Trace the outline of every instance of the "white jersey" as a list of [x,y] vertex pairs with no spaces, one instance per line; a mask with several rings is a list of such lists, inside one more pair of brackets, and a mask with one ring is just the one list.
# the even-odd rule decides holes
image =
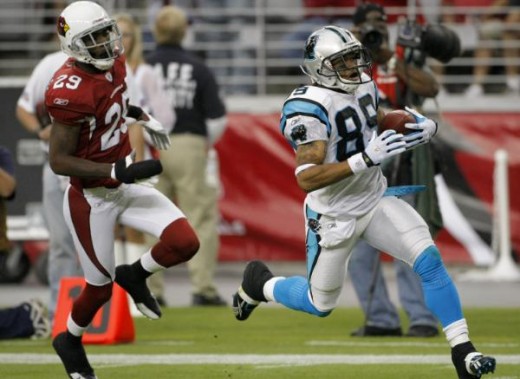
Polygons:
[[36,114],[38,104],[42,104],[44,100],[46,88],[48,83],[52,78],[54,74],[65,62],[69,57],[61,51],[58,51],[47,55],[40,61],[34,69],[17,103],[20,107],[30,113]]
[[[45,92],[48,84],[54,75],[54,74],[65,62],[69,57],[61,51],[47,54],[34,68],[28,81],[25,86],[23,91],[17,102],[18,106],[26,111],[39,117],[43,117],[41,113],[46,112],[45,103]],[[48,152],[48,142],[44,141],[41,141],[41,146],[43,151]],[[42,125],[44,128],[46,125]]]
[[[377,116],[378,94],[374,83],[370,82],[359,86],[354,95],[311,85],[297,88],[284,103],[280,125],[283,134],[295,149],[299,145],[319,140],[327,141],[327,151],[324,163],[334,163],[344,161],[351,156],[364,151],[371,137],[377,128]],[[335,218],[345,220],[359,217],[366,214],[376,206],[388,186],[379,166],[375,166],[332,185],[307,193],[306,204],[314,211]]]

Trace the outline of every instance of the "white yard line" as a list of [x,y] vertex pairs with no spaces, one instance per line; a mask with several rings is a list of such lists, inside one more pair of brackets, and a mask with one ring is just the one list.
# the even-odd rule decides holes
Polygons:
[[[337,346],[360,347],[401,347],[448,347],[447,342],[421,342],[417,341],[413,342],[403,341],[395,341],[381,342],[380,340],[376,341],[356,341],[334,340],[312,340],[304,342],[306,346]],[[520,343],[498,343],[490,342],[488,343],[484,342],[479,344],[479,347],[494,348],[511,348],[520,347]]]
[[[298,366],[332,364],[365,365],[375,364],[379,365],[386,364],[452,364],[449,355],[377,355],[307,354],[271,355],[249,354],[158,354],[154,355],[144,354],[89,354],[89,361],[95,365],[125,366],[155,364],[160,365],[223,364],[230,365],[235,364],[246,365],[287,365]],[[60,364],[59,358],[53,354],[0,354],[0,364]],[[494,355],[499,364],[520,365],[520,355]]]

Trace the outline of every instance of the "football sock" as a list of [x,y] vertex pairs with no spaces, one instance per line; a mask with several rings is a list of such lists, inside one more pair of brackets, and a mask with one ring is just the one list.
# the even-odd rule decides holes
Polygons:
[[331,311],[324,312],[317,309],[312,303],[309,296],[309,287],[308,282],[304,277],[298,276],[293,276],[276,282],[274,288],[274,295],[275,301],[282,304],[291,309],[302,311],[321,317],[327,316]]
[[414,270],[421,278],[426,304],[439,320],[444,328],[457,321],[463,319],[462,310],[458,293],[442,261],[437,247],[432,245],[423,251],[417,259],[413,267]]

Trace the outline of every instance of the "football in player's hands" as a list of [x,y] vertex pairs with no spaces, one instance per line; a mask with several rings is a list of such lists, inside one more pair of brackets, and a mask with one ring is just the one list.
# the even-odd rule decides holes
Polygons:
[[390,129],[395,130],[397,133],[406,134],[416,131],[405,127],[405,123],[416,123],[416,121],[412,114],[404,110],[394,110],[387,113],[381,121],[378,126],[378,134]]

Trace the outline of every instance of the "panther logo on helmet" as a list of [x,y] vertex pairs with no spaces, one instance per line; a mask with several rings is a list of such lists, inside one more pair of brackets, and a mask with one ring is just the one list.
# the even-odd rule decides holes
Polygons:
[[316,35],[314,35],[310,37],[309,40],[306,45],[305,50],[304,58],[307,59],[311,59],[311,60],[316,58],[314,51],[314,50],[318,36]]

